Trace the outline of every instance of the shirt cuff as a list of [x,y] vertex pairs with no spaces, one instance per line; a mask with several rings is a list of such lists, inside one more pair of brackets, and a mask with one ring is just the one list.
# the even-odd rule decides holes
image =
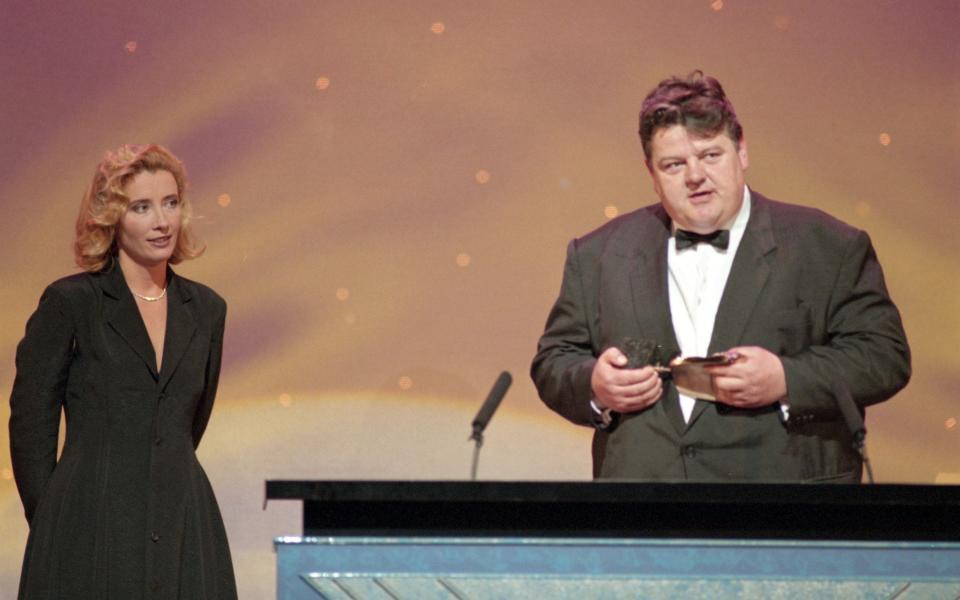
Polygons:
[[782,420],[785,423],[789,421],[790,415],[790,406],[788,398],[784,397],[779,402],[781,412]]
[[590,400],[590,406],[594,414],[593,424],[596,429],[602,431],[611,431],[616,428],[619,421],[619,414],[611,409],[602,409],[592,397]]

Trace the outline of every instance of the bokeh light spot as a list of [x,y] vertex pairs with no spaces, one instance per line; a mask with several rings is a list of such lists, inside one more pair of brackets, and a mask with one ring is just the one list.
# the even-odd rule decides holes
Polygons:
[[13,479],[13,474],[12,469],[8,468],[3,468],[1,472],[0,470],[0,475],[4,480],[8,480],[8,481]]
[[456,264],[460,267],[467,267],[471,262],[471,256],[466,253],[459,253],[456,257]]
[[352,326],[356,321],[356,317],[353,313],[349,313],[344,316],[344,321],[348,326]]
[[865,201],[861,201],[856,204],[855,209],[856,214],[861,217],[866,217],[870,215],[872,211],[871,205]]
[[710,5],[713,10],[715,11],[719,11],[724,7],[724,3],[723,0],[713,0]]
[[443,34],[445,30],[445,24],[442,22],[433,22],[430,28],[433,33],[437,35]]
[[232,200],[229,194],[224,193],[218,196],[217,200],[218,206],[225,208],[230,205]]
[[780,30],[785,30],[789,27],[790,23],[790,18],[784,15],[780,15],[775,17],[774,22],[775,27]]
[[398,381],[398,385],[401,390],[410,390],[413,386],[413,381],[410,377],[406,376],[401,376]]
[[349,299],[350,295],[349,289],[341,287],[337,289],[335,293],[336,297],[339,301],[345,301]]
[[614,205],[609,205],[604,208],[604,214],[608,219],[612,219],[616,217],[619,213],[618,208]]
[[879,135],[879,141],[881,145],[885,146],[889,146],[892,141],[891,135],[885,132]]
[[284,393],[279,395],[277,400],[280,405],[284,407],[290,407],[292,404],[292,398],[288,393]]
[[490,173],[487,171],[482,169],[476,172],[475,177],[476,181],[481,184],[485,184],[489,182],[490,178]]
[[124,47],[127,53],[132,53],[136,52],[138,44],[135,40],[131,40],[126,43]]
[[945,428],[950,431],[956,430],[958,424],[958,420],[954,417],[949,417],[945,422]]
[[315,82],[315,86],[317,90],[322,91],[328,89],[331,83],[329,78],[325,77],[319,77]]

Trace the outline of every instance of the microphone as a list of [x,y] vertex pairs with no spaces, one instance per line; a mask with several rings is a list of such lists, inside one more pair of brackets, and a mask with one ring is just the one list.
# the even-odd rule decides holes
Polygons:
[[503,371],[498,377],[486,399],[472,422],[472,433],[469,439],[475,441],[471,471],[471,480],[476,480],[477,469],[480,449],[483,443],[483,432],[506,393],[512,382],[512,377],[509,372]]
[[866,435],[866,430],[864,420],[853,399],[847,387],[839,378],[833,381],[832,390],[838,406],[850,431],[854,438],[854,446],[858,449],[862,448]]
[[835,378],[831,386],[836,403],[853,437],[853,447],[860,453],[867,471],[868,483],[874,483],[872,468],[866,453],[865,439],[867,432],[862,414],[854,401],[848,388],[840,378]]
[[479,410],[472,423],[472,434],[469,439],[475,440],[482,443],[482,434],[512,383],[512,377],[509,372],[503,371],[499,376],[494,384],[485,401]]

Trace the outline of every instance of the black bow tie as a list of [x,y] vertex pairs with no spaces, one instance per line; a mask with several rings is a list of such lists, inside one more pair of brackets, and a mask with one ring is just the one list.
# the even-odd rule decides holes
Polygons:
[[686,248],[693,247],[700,243],[707,243],[719,249],[727,249],[729,245],[729,230],[718,230],[708,234],[699,234],[694,232],[677,229],[675,236],[675,244],[677,252]]

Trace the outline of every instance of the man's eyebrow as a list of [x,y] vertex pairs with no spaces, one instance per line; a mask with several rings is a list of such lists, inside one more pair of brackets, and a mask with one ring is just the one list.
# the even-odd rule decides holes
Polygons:
[[682,156],[678,155],[667,155],[656,159],[656,164],[660,164],[664,162],[674,161],[678,161],[685,162],[686,159]]
[[723,150],[722,145],[718,143],[713,143],[708,145],[701,148],[696,149],[697,154],[702,154],[714,150]]

